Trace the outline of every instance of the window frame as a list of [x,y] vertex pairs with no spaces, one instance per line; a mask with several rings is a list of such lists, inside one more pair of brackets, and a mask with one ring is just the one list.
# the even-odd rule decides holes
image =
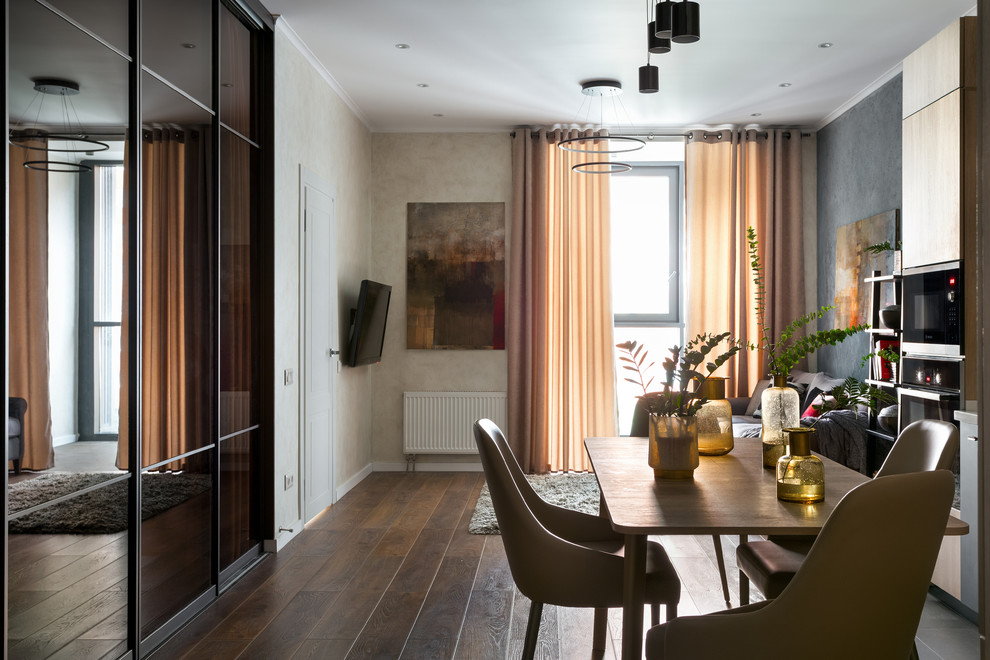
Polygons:
[[617,177],[668,176],[672,190],[669,195],[670,215],[674,220],[671,224],[669,239],[669,263],[674,265],[673,273],[668,277],[670,310],[667,314],[618,314],[613,312],[613,327],[671,327],[684,328],[683,301],[684,297],[681,293],[682,274],[684,269],[682,248],[684,215],[683,211],[684,199],[683,179],[684,175],[684,163],[680,161],[650,161],[637,164],[631,171],[611,175]]

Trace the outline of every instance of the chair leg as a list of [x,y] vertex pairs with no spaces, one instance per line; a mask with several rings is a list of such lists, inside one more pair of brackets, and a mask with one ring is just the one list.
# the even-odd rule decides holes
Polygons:
[[532,660],[535,655],[536,644],[538,636],[543,607],[543,603],[531,602],[522,658],[524,660]]
[[654,602],[651,606],[651,626],[657,626],[660,622],[659,618],[660,614],[660,605]]
[[665,606],[666,610],[666,622],[674,619],[678,617],[677,610],[678,607],[676,603],[674,604],[668,604]]
[[739,570],[739,581],[740,603],[741,605],[745,605],[749,604],[749,580],[743,571]]
[[726,572],[722,545],[721,540],[719,535],[712,535],[717,563],[720,575],[721,584],[724,598],[727,608],[731,609],[731,601]]
[[593,651],[604,651],[606,647],[608,608],[595,608],[594,613],[593,646]]

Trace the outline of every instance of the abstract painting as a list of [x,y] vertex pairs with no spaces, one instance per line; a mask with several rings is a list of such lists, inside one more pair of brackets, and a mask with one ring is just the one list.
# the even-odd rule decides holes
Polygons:
[[505,203],[408,203],[407,208],[407,349],[505,349]]
[[885,212],[837,228],[836,249],[836,277],[835,288],[836,294],[835,327],[841,328],[870,322],[870,287],[863,279],[871,276],[874,269],[886,275],[893,271],[893,252],[888,251],[876,256],[865,250],[868,246],[887,241],[894,247],[899,237],[897,209]]

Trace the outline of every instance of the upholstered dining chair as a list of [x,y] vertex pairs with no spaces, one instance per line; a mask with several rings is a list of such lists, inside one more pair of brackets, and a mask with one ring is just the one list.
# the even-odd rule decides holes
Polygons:
[[648,660],[668,660],[686,658],[861,658],[902,660],[909,658],[953,499],[954,477],[948,469],[889,476],[869,481],[851,490],[836,506],[793,580],[775,599],[709,615],[680,617],[649,630],[645,649]]
[[[630,437],[649,437],[649,414],[646,407],[646,401],[642,398],[638,398],[635,406],[632,418],[630,433]],[[712,535],[716,562],[719,572],[724,600],[727,607],[731,607],[731,601],[721,539],[720,535]]]
[[[568,607],[587,607],[595,609],[594,651],[605,651],[607,608],[621,607],[623,599],[623,537],[613,531],[605,519],[551,505],[540,498],[530,486],[497,425],[489,419],[480,419],[474,423],[474,433],[511,573],[519,591],[531,601],[523,653],[525,659],[533,658],[544,604]],[[654,625],[659,624],[659,604],[665,606],[667,620],[676,617],[681,589],[680,581],[663,547],[649,541],[647,555],[646,602],[651,603],[651,619]]]
[[[776,598],[794,576],[814,542],[814,537],[791,540],[771,537],[771,540],[741,543],[737,548],[736,555],[740,584],[740,602],[744,605],[749,602],[749,585],[751,581],[769,599]],[[957,427],[951,423],[937,420],[918,420],[908,425],[898,436],[875,478],[899,474],[951,468],[959,446],[959,436]]]

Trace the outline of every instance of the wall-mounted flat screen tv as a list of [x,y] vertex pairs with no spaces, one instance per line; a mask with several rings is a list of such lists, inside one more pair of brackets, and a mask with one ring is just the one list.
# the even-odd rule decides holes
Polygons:
[[357,307],[351,310],[351,320],[348,339],[347,365],[352,367],[360,365],[378,363],[381,359],[391,290],[392,286],[368,280],[362,280],[360,289]]

